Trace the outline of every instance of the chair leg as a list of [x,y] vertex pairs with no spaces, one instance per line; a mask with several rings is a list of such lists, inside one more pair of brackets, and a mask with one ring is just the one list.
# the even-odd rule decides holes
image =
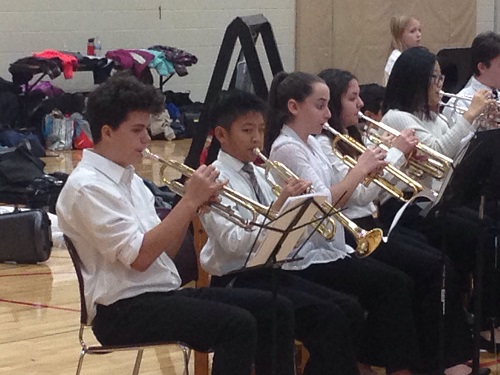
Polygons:
[[76,371],[76,375],[78,375],[80,374],[83,363],[84,357],[86,355],[86,351],[83,347],[82,350],[81,349],[79,360]]
[[141,362],[143,354],[144,349],[139,349],[138,352],[135,363],[133,371],[133,375],[138,375],[139,373]]
[[204,353],[195,351],[195,356],[194,354],[195,360],[195,364],[194,371],[195,375],[208,375],[208,353]]
[[295,374],[298,375],[302,375],[306,364],[309,358],[309,354],[307,350],[303,345],[302,343],[296,341],[295,344]]
[[183,351],[184,363],[184,370],[183,375],[189,375],[189,364],[191,353],[191,349],[182,345],[181,344],[182,353]]

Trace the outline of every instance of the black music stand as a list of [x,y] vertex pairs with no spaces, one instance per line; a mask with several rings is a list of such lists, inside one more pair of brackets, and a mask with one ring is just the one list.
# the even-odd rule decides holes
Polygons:
[[[500,128],[476,133],[474,137],[470,142],[460,163],[456,168],[434,209],[446,218],[446,212],[453,208],[464,206],[478,206],[478,223],[482,229],[479,243],[476,251],[474,317],[474,349],[472,374],[477,375],[479,370],[480,338],[482,311],[482,282],[484,257],[483,253],[485,249],[487,236],[492,230],[496,237],[498,232],[497,221],[497,202],[500,198],[500,153],[498,147],[500,143]],[[484,214],[487,207],[489,211],[491,220]]]
[[[289,254],[299,241],[306,226],[313,224],[319,226],[329,213],[324,213],[321,204],[326,200],[325,196],[310,194],[288,198],[279,214],[277,218],[262,224],[256,223],[256,225],[268,231],[266,236],[257,249],[249,254],[249,258],[242,269],[236,272],[240,272],[244,269],[252,269],[258,267],[274,267],[292,261],[299,260],[296,258],[288,258]],[[324,214],[320,219],[314,218],[318,211]]]

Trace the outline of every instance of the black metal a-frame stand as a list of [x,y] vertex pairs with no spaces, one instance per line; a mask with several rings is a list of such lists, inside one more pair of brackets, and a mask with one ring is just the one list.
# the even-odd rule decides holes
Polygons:
[[[255,94],[267,101],[268,89],[255,44],[261,34],[263,43],[273,76],[284,70],[271,26],[268,20],[261,14],[255,15],[235,18],[228,26],[225,33],[207,92],[198,126],[193,136],[192,144],[185,161],[190,167],[197,168],[200,163],[199,158],[204,146],[211,125],[209,119],[209,110],[216,100],[222,90],[237,40],[239,39],[241,46],[240,57],[244,57]],[[232,76],[229,89],[234,88],[236,77],[236,70]]]

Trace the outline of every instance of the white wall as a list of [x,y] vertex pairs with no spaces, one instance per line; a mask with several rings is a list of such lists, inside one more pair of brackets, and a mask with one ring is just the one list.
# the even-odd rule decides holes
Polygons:
[[[84,0],[0,0],[0,77],[10,80],[11,76],[7,69],[10,63],[35,51],[46,49],[63,49],[85,52],[87,38],[99,35],[103,45],[103,50],[122,48],[143,48],[153,44],[164,44],[180,48],[197,55],[199,63],[189,68],[189,75],[185,77],[174,76],[165,87],[177,91],[191,91],[192,100],[204,100],[205,95],[225,29],[234,17],[262,13],[267,17],[273,27],[285,69],[293,71],[295,56],[295,0],[289,0]],[[500,32],[500,0],[477,0],[477,32],[489,30]],[[69,91],[92,90],[92,74],[83,72],[76,74],[73,79],[66,81],[61,76],[53,82]],[[266,59],[260,48],[260,56]],[[158,14],[161,6],[161,20]],[[271,75],[266,71],[269,81]]]
[[[11,76],[8,70],[9,64],[22,57],[30,56],[33,52],[48,49],[55,49],[85,52],[87,38],[98,35],[102,43],[103,53],[109,49],[128,48],[145,48],[154,44],[161,44],[181,48],[197,56],[199,62],[188,69],[189,75],[184,77],[174,76],[164,87],[175,91],[191,91],[191,99],[203,101],[226,27],[235,17],[261,13],[269,20],[273,28],[283,62],[286,70],[293,70],[295,55],[294,49],[295,29],[295,0],[126,0],[0,0],[0,76],[11,81]],[[70,80],[66,81],[61,76],[53,82],[68,91],[89,90],[93,88],[91,72],[79,72]],[[265,56],[262,52],[260,56],[265,60]]]
[[479,33],[486,31],[491,31],[500,32],[500,26],[499,22],[500,18],[500,0],[477,0],[477,27],[476,32]]

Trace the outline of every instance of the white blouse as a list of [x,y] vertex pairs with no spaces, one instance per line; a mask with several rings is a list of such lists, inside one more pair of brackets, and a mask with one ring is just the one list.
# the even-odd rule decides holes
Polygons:
[[462,148],[461,140],[472,132],[476,130],[475,126],[471,124],[460,115],[454,127],[450,127],[445,119],[438,115],[429,120],[423,120],[412,114],[404,111],[396,110],[389,110],[380,121],[395,129],[401,131],[405,129],[416,129],[416,136],[420,142],[441,153],[453,159]]
[[[311,181],[315,192],[326,195],[330,204],[332,200],[330,187],[340,181],[340,179],[333,169],[327,157],[323,152],[319,143],[313,136],[309,136],[307,143],[303,142],[294,130],[284,125],[280,134],[274,142],[271,149],[270,155],[270,159],[283,163],[293,172],[303,179]],[[325,263],[342,259],[355,251],[345,243],[345,235],[343,226],[337,221],[337,228],[334,239],[330,241],[325,240],[320,234],[314,233],[312,237],[300,251],[298,255],[304,258],[302,261],[291,263],[284,266],[285,269],[302,269],[316,263]]]
[[[355,219],[365,217],[371,215],[376,212],[376,207],[373,202],[378,198],[382,200],[388,199],[387,192],[372,182],[367,187],[363,184],[358,185],[349,199],[343,212],[348,218]],[[327,135],[322,134],[316,137],[336,174],[342,179],[347,175],[350,169],[333,151],[332,146],[332,140]],[[398,168],[402,166],[406,160],[403,153],[399,150],[395,148],[390,148],[387,155],[386,160],[390,163]],[[390,177],[387,173],[385,177]],[[390,179],[391,182],[395,181]]]

